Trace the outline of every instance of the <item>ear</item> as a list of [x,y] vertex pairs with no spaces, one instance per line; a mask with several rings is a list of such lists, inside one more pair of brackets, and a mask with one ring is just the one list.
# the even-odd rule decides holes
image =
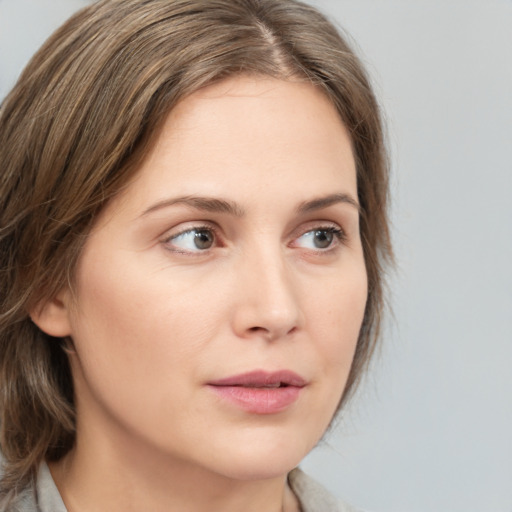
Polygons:
[[71,335],[71,326],[69,316],[69,295],[67,291],[63,291],[46,303],[40,304],[33,308],[29,313],[31,319],[42,331],[51,336],[56,337],[65,337]]

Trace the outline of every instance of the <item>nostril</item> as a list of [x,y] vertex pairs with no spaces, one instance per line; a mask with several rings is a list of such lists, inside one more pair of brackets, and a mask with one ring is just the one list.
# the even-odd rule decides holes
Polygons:
[[256,326],[249,328],[246,332],[253,334],[259,335],[271,341],[284,337],[288,336],[296,331],[298,327],[294,326],[289,330],[287,331],[284,329],[271,329],[263,327]]
[[255,326],[248,329],[248,332],[252,334],[258,335],[271,341],[276,337],[269,329],[263,327]]

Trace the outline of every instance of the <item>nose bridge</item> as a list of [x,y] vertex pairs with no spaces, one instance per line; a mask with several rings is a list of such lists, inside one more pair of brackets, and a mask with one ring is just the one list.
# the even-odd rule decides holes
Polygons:
[[264,335],[270,339],[276,339],[286,335],[301,325],[301,313],[300,304],[292,269],[287,261],[281,244],[275,243],[267,243],[257,244],[257,248],[251,248],[250,255],[246,254],[242,257],[241,270],[241,289],[235,315],[237,328],[240,333],[245,335],[257,333]]

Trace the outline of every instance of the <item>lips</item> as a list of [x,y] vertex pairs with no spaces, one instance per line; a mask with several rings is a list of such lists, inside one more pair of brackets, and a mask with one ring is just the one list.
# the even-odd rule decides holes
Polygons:
[[298,400],[303,388],[307,385],[307,381],[293,371],[283,370],[275,372],[268,372],[261,370],[251,372],[216,380],[208,383],[208,387],[218,396],[231,405],[253,414],[274,414],[285,411]]

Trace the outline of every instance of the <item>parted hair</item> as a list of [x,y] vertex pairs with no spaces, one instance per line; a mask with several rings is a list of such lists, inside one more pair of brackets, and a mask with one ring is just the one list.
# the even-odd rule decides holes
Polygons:
[[66,285],[73,289],[75,268],[87,235],[105,204],[129,183],[147,154],[169,112],[180,100],[201,88],[234,75],[242,74],[308,81],[320,88],[334,105],[349,132],[356,161],[361,235],[368,277],[368,300],[352,367],[342,402],[350,395],[366,367],[378,337],[384,301],[384,274],[392,256],[388,224],[388,167],[380,110],[363,66],[340,32],[316,9],[294,0],[100,0],[78,12],[52,35],[32,59],[0,108],[0,443],[5,468],[0,483],[0,497],[15,493],[30,482],[42,460],[58,460],[72,448],[76,436],[73,383],[66,351],[68,340],[45,335],[30,319],[29,311],[55,297]]

